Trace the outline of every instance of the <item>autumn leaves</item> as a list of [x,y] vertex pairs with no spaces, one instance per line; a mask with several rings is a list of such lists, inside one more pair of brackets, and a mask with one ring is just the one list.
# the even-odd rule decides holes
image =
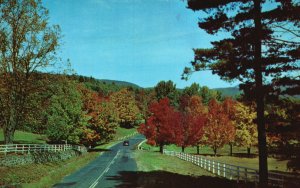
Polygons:
[[[251,138],[245,138],[244,134],[248,135],[254,140],[253,138],[257,138],[252,120],[253,116],[248,116],[249,107],[243,104],[228,98],[222,102],[218,102],[215,98],[210,100],[207,106],[203,104],[200,97],[196,95],[192,96],[185,95],[180,97],[180,103],[178,108],[171,106],[168,98],[163,98],[157,102],[153,102],[149,107],[150,116],[145,123],[140,126],[139,131],[146,136],[149,144],[159,146],[161,153],[164,145],[173,144],[182,147],[182,151],[184,152],[185,147],[192,146],[207,145],[211,147],[216,155],[218,149],[229,143],[236,142],[240,145],[249,147],[252,145],[247,141]],[[245,142],[249,143],[248,146]]]

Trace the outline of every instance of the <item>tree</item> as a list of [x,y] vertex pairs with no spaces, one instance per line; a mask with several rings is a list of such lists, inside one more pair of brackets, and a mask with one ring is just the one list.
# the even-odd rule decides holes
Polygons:
[[138,130],[141,134],[145,135],[147,139],[147,143],[160,147],[160,151],[162,154],[163,150],[163,146],[171,143],[175,143],[175,139],[178,139],[180,138],[176,137],[177,136],[183,135],[179,132],[180,113],[176,112],[173,107],[170,106],[169,100],[168,98],[164,98],[156,102],[151,103],[149,107],[149,111],[151,112],[151,116],[147,119],[145,124],[141,124]]
[[[184,152],[185,147],[198,145],[199,140],[203,139],[202,138],[203,133],[203,129],[206,119],[204,106],[202,105],[201,98],[198,96],[187,97],[184,94],[181,98],[180,106],[179,108],[181,112],[180,131],[177,132],[181,134],[182,135],[178,135],[176,140],[175,140],[177,145],[182,147],[182,152]],[[198,147],[196,151],[199,151]]]
[[110,97],[111,102],[113,103],[115,107],[115,111],[116,111],[119,117],[120,122],[123,127],[131,128],[136,125],[136,122],[141,119],[139,117],[140,112],[136,104],[135,99],[134,93],[125,88],[117,92],[113,93]]
[[239,102],[235,104],[235,118],[234,116],[235,122],[236,132],[235,137],[235,141],[236,145],[240,146],[247,147],[247,151],[249,157],[250,155],[250,151],[251,147],[257,144],[257,130],[254,121],[256,117],[256,114],[254,110],[251,106],[247,106],[242,103]]
[[215,157],[217,153],[217,149],[222,147],[226,144],[232,141],[233,141],[235,134],[235,130],[233,125],[221,104],[217,104],[219,103],[214,99],[213,99],[208,103],[208,108],[207,123],[204,129],[204,137],[205,143],[211,147],[212,147]]
[[200,92],[201,88],[199,84],[195,83],[194,82],[191,86],[187,87],[185,87],[182,93],[182,95],[186,95],[192,97],[190,96],[199,95],[200,97]]
[[112,139],[119,121],[118,118],[118,114],[114,110],[115,108],[113,103],[106,98],[102,97],[97,93],[88,89],[81,85],[78,89],[81,91],[84,104],[82,110],[85,112],[88,119],[87,125],[84,127],[83,134],[81,138],[81,143],[87,146],[93,147],[99,142],[104,142],[108,141]]
[[168,81],[161,81],[154,87],[155,93],[156,91],[156,96],[157,100],[160,100],[167,97],[170,101],[173,106],[179,105],[178,104],[178,93],[176,89],[176,85],[170,80]]
[[60,31],[59,27],[57,25],[49,26],[48,17],[48,12],[42,5],[41,0],[2,0],[0,4],[0,85],[1,89],[0,97],[2,125],[4,132],[5,144],[13,143],[15,130],[24,123],[25,116],[26,118],[28,97],[38,91],[38,89],[33,87],[34,86],[32,76],[36,72],[55,63],[56,52],[59,45]]
[[232,36],[212,43],[212,49],[195,49],[195,58],[192,63],[193,69],[189,68],[185,68],[184,75],[188,75],[194,71],[209,69],[226,81],[237,80],[243,83],[240,86],[248,96],[252,96],[256,102],[256,106],[259,150],[259,171],[260,175],[259,179],[262,187],[266,186],[268,178],[266,136],[264,111],[266,98],[270,94],[278,96],[281,94],[287,94],[294,95],[299,93],[300,79],[299,75],[294,73],[299,70],[300,49],[299,44],[300,31],[299,16],[300,6],[299,1],[285,0],[226,0],[189,0],[188,7],[193,10],[200,10],[206,13],[207,17],[202,18],[199,23],[199,27],[203,29],[210,34],[215,34],[219,32],[229,32]]
[[77,90],[77,86],[75,82],[65,79],[52,85],[52,95],[48,99],[48,106],[44,113],[46,121],[45,122],[47,129],[46,134],[51,143],[63,143],[66,141],[69,143],[78,144],[80,143],[80,139],[83,128],[87,126],[88,119],[82,111],[83,103],[81,99],[81,93]]

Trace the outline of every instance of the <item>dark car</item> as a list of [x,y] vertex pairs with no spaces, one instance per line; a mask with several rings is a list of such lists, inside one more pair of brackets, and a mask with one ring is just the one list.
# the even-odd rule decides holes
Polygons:
[[123,142],[123,146],[129,146],[129,141],[127,140]]

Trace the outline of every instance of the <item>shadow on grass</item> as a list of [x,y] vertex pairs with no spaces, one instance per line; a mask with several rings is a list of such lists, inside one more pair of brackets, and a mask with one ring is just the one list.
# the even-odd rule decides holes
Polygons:
[[127,171],[121,171],[118,176],[108,176],[106,180],[113,180],[119,182],[117,188],[133,188],[137,187],[150,188],[185,188],[194,187],[201,188],[199,187],[216,188],[251,188],[255,186],[254,184],[250,183],[244,184],[246,183],[241,183],[237,184],[235,181],[231,181],[223,178],[206,176],[202,176],[196,177],[187,175],[183,175],[164,171],[139,172]]
[[107,152],[112,150],[110,149],[96,148],[90,148],[92,149],[88,149],[88,152]]

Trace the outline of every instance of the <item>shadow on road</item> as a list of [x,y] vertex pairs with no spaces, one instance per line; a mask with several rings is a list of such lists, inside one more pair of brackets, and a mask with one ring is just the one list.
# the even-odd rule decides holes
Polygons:
[[222,178],[206,176],[195,177],[191,176],[178,174],[164,171],[139,172],[125,171],[121,171],[118,176],[111,176],[107,177],[107,180],[113,180],[119,182],[118,188],[133,188],[137,187],[150,188],[183,188],[194,187],[201,188],[199,187],[216,188],[247,188],[254,187],[254,184],[250,184],[240,183],[238,184],[234,181],[232,181]]

